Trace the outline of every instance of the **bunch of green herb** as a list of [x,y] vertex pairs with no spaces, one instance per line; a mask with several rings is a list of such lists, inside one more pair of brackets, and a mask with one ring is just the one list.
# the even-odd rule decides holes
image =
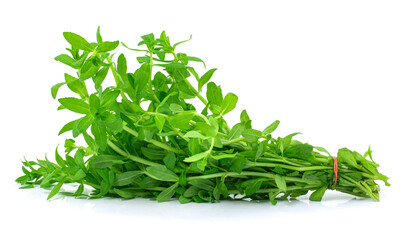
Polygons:
[[[51,189],[48,199],[58,193],[65,183],[78,183],[77,190],[69,194],[76,197],[85,195],[85,184],[94,190],[87,196],[98,198],[106,196],[127,198],[144,197],[163,202],[175,197],[182,203],[192,202],[211,202],[223,199],[268,199],[273,203],[280,199],[293,198],[306,194],[311,190],[310,200],[320,201],[328,188],[356,196],[379,199],[379,186],[374,180],[383,180],[388,186],[387,177],[377,171],[378,164],[372,160],[370,148],[364,155],[346,148],[340,149],[337,154],[338,164],[338,182],[334,184],[333,158],[325,148],[313,146],[293,139],[297,132],[283,137],[272,136],[280,121],[275,121],[263,130],[253,129],[250,118],[245,110],[241,112],[240,122],[230,127],[223,117],[236,107],[238,97],[232,93],[223,94],[221,88],[211,80],[216,69],[210,69],[200,76],[192,65],[205,63],[199,58],[176,52],[176,47],[188,40],[172,44],[164,31],[158,38],[152,34],[142,36],[137,49],[123,46],[139,54],[137,58],[139,65],[135,72],[129,72],[124,54],[116,55],[112,53],[119,45],[119,41],[103,41],[98,28],[96,36],[97,42],[89,42],[79,35],[69,32],[62,33],[69,44],[68,53],[57,56],[56,60],[73,68],[72,74],[64,73],[65,81],[56,84],[51,88],[52,97],[56,99],[59,87],[68,87],[73,93],[72,97],[59,98],[59,110],[68,110],[81,115],[78,119],[66,123],[58,133],[83,138],[87,146],[79,146],[72,137],[65,140],[65,152],[63,157],[55,150],[55,163],[48,160],[23,161],[23,175],[16,180],[24,188],[30,188],[36,185]],[[104,87],[103,83],[110,71],[115,81],[115,86]],[[199,110],[189,102],[196,97],[206,106]],[[94,86],[94,92],[90,92],[89,84]]]

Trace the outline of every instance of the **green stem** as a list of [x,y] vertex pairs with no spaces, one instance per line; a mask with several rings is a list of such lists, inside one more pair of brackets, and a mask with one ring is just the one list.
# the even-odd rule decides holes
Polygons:
[[[205,106],[208,104],[208,101],[193,87],[189,81],[185,78],[184,80],[187,85],[190,89],[202,102]],[[176,62],[180,61],[179,60],[176,55],[176,53],[172,51],[173,52],[171,52],[174,57],[174,61]]]
[[153,91],[152,78],[152,74],[153,62],[153,58],[152,51],[149,51],[150,55],[150,69],[149,84],[150,86],[151,94],[153,94],[153,97],[155,101],[156,101],[159,105],[160,101],[155,94],[154,89]]
[[[211,174],[199,176],[195,176],[189,177],[188,176],[187,181],[202,179],[208,179],[226,176],[227,177],[237,177],[246,176],[259,177],[268,178],[274,180],[276,175],[275,174],[258,172],[242,171],[244,172],[238,173],[233,172],[219,173]],[[291,182],[297,182],[311,184],[315,184],[313,183],[318,181],[316,180],[312,180],[310,181],[305,179],[293,177],[285,176],[285,180]]]
[[[319,185],[309,185],[305,186],[290,186],[286,187],[286,190],[287,192],[297,190],[315,190],[319,188],[321,186]],[[276,188],[270,188],[268,189],[260,189],[255,193],[269,193],[274,192],[280,190]],[[231,194],[237,194],[241,193],[237,190],[235,190],[231,189],[233,190],[228,190],[228,193]]]
[[[185,155],[184,151],[180,149],[177,149],[156,140],[152,139],[150,140],[145,140],[148,142],[156,146],[166,150],[169,151],[179,154]],[[132,129],[126,126],[123,126],[123,130],[124,130],[132,135],[136,137],[138,137],[138,133]]]
[[152,162],[148,160],[132,155],[126,152],[117,146],[112,142],[109,140],[107,140],[107,144],[115,151],[119,154],[128,158],[130,158],[129,159],[142,164],[150,166],[155,166],[166,167],[163,165],[158,163]]
[[326,166],[321,166],[297,167],[281,164],[273,163],[255,162],[249,162],[245,167],[247,168],[256,166],[261,167],[272,167],[272,168],[276,167],[280,167],[282,168],[300,172],[303,171],[324,170],[332,170],[333,168],[334,167]]
[[233,144],[234,143],[241,142],[241,141],[245,143],[246,140],[245,137],[241,137],[237,138],[221,143],[226,146],[227,145]]

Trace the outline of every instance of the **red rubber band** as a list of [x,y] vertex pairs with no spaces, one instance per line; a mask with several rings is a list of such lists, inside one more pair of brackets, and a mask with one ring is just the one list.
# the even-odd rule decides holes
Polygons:
[[334,168],[335,180],[334,185],[337,185],[338,168],[338,164],[337,159],[334,155],[333,159],[334,161]]

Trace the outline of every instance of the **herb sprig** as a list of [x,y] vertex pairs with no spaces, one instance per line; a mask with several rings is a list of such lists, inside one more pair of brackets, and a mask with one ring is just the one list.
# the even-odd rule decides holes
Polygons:
[[[55,149],[55,164],[47,159],[34,161],[24,160],[22,168],[24,175],[16,179],[25,189],[39,185],[44,188],[52,188],[47,199],[56,195],[64,184],[79,183],[77,190],[68,194],[77,197],[85,195],[85,185],[92,187],[91,199],[107,196],[127,198],[144,197],[163,202],[175,197],[182,203],[219,201],[223,199],[269,199],[274,205],[277,200],[298,197],[311,191],[310,200],[320,201],[327,189],[334,190],[357,196],[379,200],[379,186],[374,180],[382,180],[389,186],[387,177],[377,171],[378,164],[373,161],[370,148],[364,155],[343,147],[338,152],[338,182],[334,185],[333,157],[325,148],[313,146],[293,139],[297,132],[283,137],[274,137],[273,133],[279,124],[278,119],[262,130],[252,128],[251,119],[245,110],[241,112],[239,123],[230,127],[223,117],[237,106],[238,97],[232,93],[223,94],[221,87],[211,80],[217,68],[209,69],[200,76],[193,66],[198,63],[207,66],[202,59],[175,51],[177,46],[191,39],[172,44],[164,31],[157,39],[152,33],[142,36],[137,48],[124,47],[140,55],[136,58],[140,65],[135,72],[129,72],[125,55],[112,53],[119,45],[120,41],[104,41],[98,27],[95,42],[90,42],[74,33],[64,31],[63,35],[69,44],[68,53],[57,56],[55,60],[70,66],[75,73],[64,73],[64,81],[56,84],[51,89],[52,97],[56,100],[59,88],[66,87],[72,91],[72,97],[59,98],[59,110],[67,109],[81,116],[65,124],[58,135],[71,133],[72,137],[65,140],[63,156]],[[105,88],[103,84],[110,71],[116,84]],[[188,101],[197,97],[204,105],[204,109],[198,109]],[[79,147],[74,140],[81,136],[87,145]],[[96,91],[90,93],[91,84]],[[205,96],[201,93],[206,88]]]

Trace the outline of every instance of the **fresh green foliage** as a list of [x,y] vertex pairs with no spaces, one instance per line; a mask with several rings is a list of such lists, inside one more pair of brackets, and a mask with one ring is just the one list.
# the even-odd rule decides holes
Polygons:
[[[240,122],[230,127],[223,116],[236,108],[238,97],[233,93],[223,93],[221,87],[212,81],[217,68],[205,71],[200,77],[195,68],[197,64],[205,68],[207,64],[199,58],[175,51],[176,47],[192,38],[172,44],[165,31],[159,35],[149,34],[142,36],[137,48],[131,48],[122,43],[124,51],[133,51],[138,55],[136,64],[128,62],[124,54],[112,51],[120,50],[120,41],[104,41],[98,27],[95,42],[89,42],[78,34],[67,32],[62,34],[69,44],[67,52],[59,55],[54,59],[74,69],[69,73],[64,73],[63,80],[51,87],[51,97],[57,99],[59,88],[67,88],[72,92],[72,96],[59,98],[59,110],[74,112],[77,117],[62,126],[59,135],[65,135],[65,155],[55,151],[55,163],[48,160],[23,161],[23,175],[15,180],[25,188],[37,186],[51,189],[48,199],[54,197],[62,188],[64,184],[77,183],[79,188],[71,196],[84,197],[85,184],[94,190],[88,196],[95,198],[106,196],[128,198],[144,197],[163,202],[176,197],[180,203],[197,202],[212,202],[227,199],[239,199],[268,200],[275,204],[277,200],[299,197],[311,191],[310,200],[320,201],[328,188],[357,196],[379,199],[379,186],[374,180],[383,180],[388,186],[387,177],[377,171],[378,164],[372,160],[371,148],[363,155],[345,148],[338,150],[338,183],[334,184],[334,159],[325,148],[303,143],[293,139],[297,132],[278,138],[273,135],[280,122],[274,121],[262,131],[252,128],[252,120],[244,109],[240,115]],[[204,105],[204,109],[197,109],[189,100],[198,98]],[[86,145],[81,147],[75,142],[75,138],[84,138]],[[115,85],[105,86],[105,78],[113,78]]]

